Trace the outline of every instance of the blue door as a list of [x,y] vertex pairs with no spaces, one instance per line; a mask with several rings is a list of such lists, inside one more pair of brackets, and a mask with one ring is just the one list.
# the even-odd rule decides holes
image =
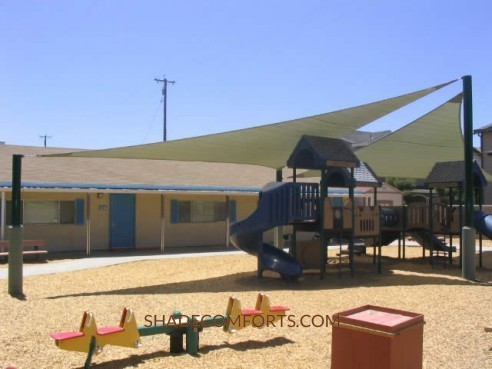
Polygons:
[[124,248],[135,248],[135,195],[127,194],[111,194],[110,199],[110,236],[111,248],[115,249]]

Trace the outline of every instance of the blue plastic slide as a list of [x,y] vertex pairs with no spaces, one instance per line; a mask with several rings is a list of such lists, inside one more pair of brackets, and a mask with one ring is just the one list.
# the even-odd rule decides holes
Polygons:
[[441,240],[433,233],[428,230],[424,229],[415,229],[411,230],[407,230],[407,234],[411,236],[414,240],[427,249],[431,250],[449,252],[451,251],[454,252],[456,251],[456,247],[452,246],[452,251],[449,246],[445,242]]
[[316,200],[313,196],[309,197],[305,193],[313,194],[317,189],[314,184],[286,183],[275,183],[265,188],[260,194],[260,198],[257,209],[247,218],[232,225],[230,231],[230,238],[233,245],[238,248],[258,257],[259,275],[265,270],[271,270],[278,273],[284,278],[295,278],[302,274],[302,266],[289,254],[269,244],[263,242],[263,232],[278,226],[290,224],[294,222],[314,221],[317,216],[314,204]]
[[492,215],[488,213],[486,213],[482,211],[475,211],[474,214],[474,225],[476,230],[483,235],[489,238],[490,239],[492,239]]

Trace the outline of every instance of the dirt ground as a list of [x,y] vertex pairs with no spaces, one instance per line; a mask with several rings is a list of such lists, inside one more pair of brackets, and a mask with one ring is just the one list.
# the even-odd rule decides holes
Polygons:
[[92,310],[99,325],[116,325],[124,306],[134,307],[138,325],[148,324],[149,317],[167,315],[178,309],[184,314],[224,314],[229,296],[237,296],[245,307],[252,307],[259,291],[267,293],[274,304],[288,305],[294,324],[285,324],[259,329],[249,327],[230,335],[219,328],[207,328],[200,335],[200,353],[194,356],[184,354],[174,355],[169,353],[169,337],[162,335],[142,337],[143,347],[136,349],[108,346],[93,359],[93,368],[280,368],[330,368],[332,333],[327,317],[337,312],[368,304],[390,307],[423,314],[425,319],[423,343],[423,368],[492,368],[492,333],[484,332],[484,327],[492,325],[492,251],[484,252],[483,268],[476,271],[478,282],[463,281],[456,257],[451,267],[445,258],[436,257],[432,268],[428,259],[421,260],[421,247],[407,247],[405,261],[395,259],[397,247],[384,247],[382,273],[378,274],[370,254],[355,258],[355,276],[351,277],[345,263],[340,267],[335,259],[331,260],[327,277],[321,281],[318,274],[309,271],[296,283],[286,283],[274,274],[267,273],[263,279],[256,278],[256,259],[248,255],[232,255],[143,261],[89,270],[60,274],[26,277],[24,281],[25,300],[13,298],[7,294],[7,280],[0,281],[0,314],[4,317],[0,329],[0,368],[12,365],[18,368],[82,368],[85,360],[85,354],[59,350],[49,335],[53,332],[77,330],[84,310]]

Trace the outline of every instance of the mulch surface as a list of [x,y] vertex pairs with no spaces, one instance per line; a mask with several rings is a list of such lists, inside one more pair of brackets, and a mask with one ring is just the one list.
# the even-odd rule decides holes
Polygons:
[[396,259],[396,247],[384,247],[383,252],[383,271],[378,274],[370,254],[355,257],[355,276],[351,277],[345,261],[340,266],[335,258],[329,263],[327,277],[321,281],[317,273],[308,271],[295,283],[286,283],[273,273],[266,273],[263,279],[256,278],[256,258],[246,255],[233,255],[141,261],[96,269],[61,274],[26,277],[24,281],[25,299],[12,298],[7,293],[7,280],[0,281],[0,313],[3,318],[0,327],[0,367],[14,366],[18,368],[82,368],[86,354],[59,350],[50,336],[52,332],[78,330],[84,310],[92,310],[99,325],[117,325],[122,309],[126,306],[134,308],[139,326],[178,310],[185,314],[224,314],[229,296],[237,296],[245,307],[252,307],[259,292],[267,292],[273,304],[288,305],[291,319],[275,326],[258,329],[249,327],[230,335],[219,328],[207,328],[200,335],[200,353],[194,356],[183,354],[174,355],[169,352],[169,337],[162,335],[142,337],[143,347],[136,349],[108,346],[93,359],[93,368],[296,368],[329,368],[331,361],[332,330],[327,318],[338,312],[368,304],[394,308],[423,314],[425,319],[423,343],[424,351],[423,358],[424,368],[492,368],[492,333],[485,332],[484,327],[492,325],[492,251],[484,252],[483,268],[477,270],[477,282],[462,280],[457,258],[451,266],[444,257],[436,257],[432,268],[428,259],[421,260],[422,248],[408,247],[405,261]]

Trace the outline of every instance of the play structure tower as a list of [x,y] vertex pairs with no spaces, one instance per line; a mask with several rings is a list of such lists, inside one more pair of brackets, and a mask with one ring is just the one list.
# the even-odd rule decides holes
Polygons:
[[[318,255],[320,274],[323,279],[326,272],[326,264],[328,259],[326,246],[330,238],[335,237],[345,238],[349,241],[348,249],[350,273],[354,274],[354,238],[377,237],[379,233],[378,214],[374,213],[375,207],[366,207],[370,214],[358,212],[355,203],[354,191],[355,187],[363,185],[376,188],[381,186],[381,182],[367,164],[360,162],[347,143],[343,140],[323,137],[303,136],[296,146],[287,162],[288,167],[294,170],[294,182],[298,181],[296,175],[298,169],[303,169],[319,171],[320,182],[319,215],[318,223],[313,227],[305,223],[293,224],[294,241],[291,246],[291,253],[299,260],[298,246],[295,234],[299,231],[310,231],[319,232],[320,236],[319,251]],[[348,188],[349,200],[344,204],[340,204],[342,208],[337,208],[328,197],[328,191],[329,187]]]
[[[349,195],[350,199],[353,200],[354,178],[354,168],[360,165],[359,161],[352,151],[344,141],[337,139],[326,138],[310,136],[303,136],[292,153],[287,162],[288,167],[295,170],[302,169],[319,170],[321,175],[319,205],[320,257],[320,269],[321,277],[325,276],[325,267],[327,258],[326,239],[326,234],[324,230],[324,206],[321,206],[327,198],[328,186],[332,183],[336,181],[338,186],[346,183],[338,168],[350,168]],[[353,271],[353,233],[351,234],[349,248],[349,261],[352,273]],[[296,256],[296,245],[294,241],[292,253]],[[354,203],[352,200],[352,211]],[[293,226],[295,231],[296,225]]]
[[[230,232],[233,245],[258,257],[258,276],[262,276],[263,270],[271,270],[277,272],[285,279],[297,278],[302,272],[303,266],[299,258],[295,235],[297,231],[304,231],[320,233],[316,256],[321,277],[326,274],[327,254],[326,244],[328,237],[341,234],[349,240],[349,266],[353,274],[354,236],[362,238],[379,236],[378,207],[368,207],[364,210],[355,207],[354,188],[358,185],[372,184],[375,188],[382,185],[367,164],[361,163],[344,140],[311,136],[303,136],[294,149],[287,163],[290,168],[313,170],[319,171],[320,183],[297,183],[294,175],[294,183],[276,183],[268,185],[261,191],[258,206],[255,212],[247,218],[232,225]],[[293,241],[289,253],[263,242],[262,236],[264,231],[283,225],[292,225],[294,229]],[[329,187],[346,187],[349,191],[349,209],[335,208],[327,197]],[[340,213],[343,217],[341,222],[336,215]]]

